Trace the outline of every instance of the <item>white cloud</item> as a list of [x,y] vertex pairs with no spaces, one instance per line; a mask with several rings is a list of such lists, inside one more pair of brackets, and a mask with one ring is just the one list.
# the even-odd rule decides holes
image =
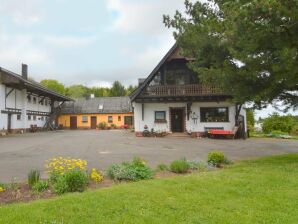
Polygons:
[[183,9],[184,4],[184,0],[154,0],[150,1],[128,0],[106,0],[107,9],[116,14],[116,18],[112,28],[117,31],[125,33],[131,33],[131,32],[144,34],[149,35],[159,35],[165,32],[166,29],[162,21],[164,14],[172,14],[178,9]]
[[95,36],[85,37],[66,36],[49,36],[45,38],[45,42],[49,44],[54,45],[58,47],[84,47],[89,45],[95,42],[97,38]]
[[44,64],[49,63],[49,59],[47,53],[43,50],[35,45],[34,40],[31,36],[27,35],[9,35],[3,32],[0,32],[0,58],[1,66],[15,70],[19,68],[21,63],[35,64],[44,63]]
[[38,23],[40,23],[43,18],[45,15],[44,11],[41,10],[40,4],[44,2],[44,0],[21,0],[23,1],[17,0],[1,0],[0,11],[1,14],[9,17],[15,24],[20,25],[32,25]]

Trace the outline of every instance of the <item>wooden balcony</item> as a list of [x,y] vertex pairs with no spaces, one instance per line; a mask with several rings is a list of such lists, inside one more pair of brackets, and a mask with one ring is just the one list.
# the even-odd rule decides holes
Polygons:
[[217,87],[213,86],[207,86],[200,84],[190,84],[188,85],[169,85],[151,86],[147,87],[147,88],[142,94],[143,97],[169,97],[198,96],[202,96],[223,95],[227,95],[224,92]]

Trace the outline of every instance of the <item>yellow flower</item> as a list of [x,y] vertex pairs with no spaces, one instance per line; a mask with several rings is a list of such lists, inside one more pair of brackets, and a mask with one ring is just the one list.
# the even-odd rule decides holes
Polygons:
[[6,190],[2,187],[0,187],[0,193],[5,191]]
[[101,182],[103,179],[103,175],[99,172],[101,171],[99,171],[94,168],[93,168],[91,172],[91,176],[90,176],[93,181],[97,183]]

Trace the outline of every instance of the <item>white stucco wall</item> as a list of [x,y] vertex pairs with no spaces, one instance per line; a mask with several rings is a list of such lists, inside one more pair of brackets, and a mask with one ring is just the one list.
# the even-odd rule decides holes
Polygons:
[[[223,128],[226,130],[232,130],[235,124],[235,112],[236,114],[235,104],[228,102],[197,102],[192,104],[191,111],[196,113],[198,116],[197,125],[190,117],[188,121],[187,119],[186,110],[185,112],[186,128],[187,132],[204,132],[206,127],[219,128]],[[144,130],[144,126],[147,125],[150,131],[152,128],[156,131],[161,132],[163,131],[170,132],[170,123],[169,112],[171,107],[187,107],[187,103],[144,103],[144,120],[142,120],[142,103],[133,103],[134,111],[134,116],[135,132],[141,132]],[[229,122],[200,122],[200,107],[229,107]],[[155,116],[155,111],[166,111],[166,117],[167,123],[158,124],[154,122]],[[246,123],[246,112],[243,108],[240,113],[242,115],[245,117],[245,121]],[[247,126],[245,123],[245,127]]]
[[[25,106],[26,107],[25,111],[29,110],[39,112],[50,112],[51,108],[50,104],[46,105],[42,105],[38,102],[44,97],[33,96],[37,98],[36,99],[36,104],[33,103],[33,97],[30,104],[27,100],[27,95],[26,91],[22,90],[13,90],[6,99],[5,103],[6,92],[7,94],[11,89],[0,83],[0,126],[0,130],[6,130],[8,121],[8,115],[4,113],[1,113],[1,111],[8,108],[24,110]],[[28,120],[28,115],[24,116],[22,113],[21,120],[17,120],[17,115],[12,113],[11,122],[11,129],[21,129],[30,128],[30,125],[36,125],[39,127],[43,127],[46,121],[46,117],[44,115],[44,120],[40,120],[42,116],[36,115],[36,120],[32,120],[34,115],[31,115],[31,121]]]

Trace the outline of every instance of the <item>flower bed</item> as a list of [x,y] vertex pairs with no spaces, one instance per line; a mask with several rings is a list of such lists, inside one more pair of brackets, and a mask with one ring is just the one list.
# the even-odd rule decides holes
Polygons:
[[[33,200],[51,198],[67,192],[83,192],[86,188],[91,189],[95,189],[109,187],[120,182],[136,181],[157,178],[163,178],[187,174],[187,173],[205,171],[216,169],[216,167],[223,167],[227,159],[223,160],[221,152],[217,151],[214,151],[209,154],[208,162],[197,160],[190,161],[185,158],[173,161],[170,165],[162,164],[158,165],[156,170],[152,170],[143,159],[135,157],[131,162],[124,162],[120,164],[113,164],[108,170],[106,175],[95,168],[88,170],[88,165],[87,161],[80,159],[57,157],[47,160],[45,166],[49,175],[49,180],[39,180],[39,171],[35,170],[29,172],[28,177],[28,183],[17,183],[14,178],[10,184],[0,184],[0,205],[18,202],[29,202]],[[215,161],[219,163],[213,164],[218,153],[220,156],[220,160]],[[210,157],[213,160],[210,162]]]

